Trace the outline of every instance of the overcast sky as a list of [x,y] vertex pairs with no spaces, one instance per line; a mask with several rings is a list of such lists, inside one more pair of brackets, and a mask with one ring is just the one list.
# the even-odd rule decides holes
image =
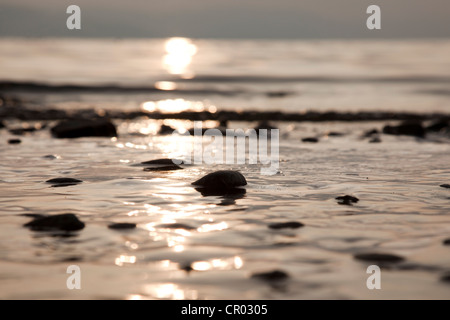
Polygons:
[[[0,36],[55,37],[160,37],[183,36],[197,38],[420,38],[450,37],[450,0],[263,0],[128,0],[122,1],[100,0],[0,0]],[[368,30],[366,26],[366,8],[373,3],[381,7],[381,30]],[[67,30],[66,25],[67,17],[66,8],[72,4],[77,4],[81,9],[81,30]]]

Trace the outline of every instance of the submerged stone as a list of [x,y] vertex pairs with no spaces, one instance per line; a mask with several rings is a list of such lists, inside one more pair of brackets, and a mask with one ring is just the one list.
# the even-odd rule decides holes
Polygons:
[[132,229],[136,228],[136,224],[134,223],[115,223],[108,225],[108,228],[111,229],[121,230],[128,229]]
[[166,165],[183,164],[185,163],[181,160],[173,159],[162,158],[164,159],[156,159],[143,162],[140,163],[143,165]]
[[304,224],[299,222],[291,221],[293,222],[275,223],[269,224],[269,226],[268,227],[272,229],[280,229],[289,228],[294,229],[299,228],[304,226]]
[[421,123],[419,122],[404,122],[399,125],[395,126],[386,125],[383,129],[383,133],[393,135],[404,135],[420,137],[422,138],[425,137],[425,130]]
[[279,270],[275,270],[273,271],[260,273],[256,273],[251,275],[251,278],[254,278],[267,281],[278,281],[285,280],[289,278],[289,276],[286,272]]
[[22,141],[19,139],[9,139],[8,142],[8,144],[20,144]]
[[171,164],[173,165],[167,165],[151,167],[147,167],[142,170],[146,171],[170,171],[183,169],[183,168],[175,164]]
[[380,262],[397,263],[401,262],[405,260],[403,257],[396,255],[392,254],[380,253],[358,253],[360,254],[355,254],[354,257],[355,259],[363,261]]
[[191,184],[197,186],[210,190],[227,192],[225,191],[238,187],[247,185],[247,182],[245,178],[241,173],[237,171],[227,170],[222,170],[210,173]]
[[341,196],[334,198],[339,201],[338,202],[338,203],[344,205],[352,205],[352,203],[356,203],[360,200],[359,199],[353,196],[347,195],[343,196]]
[[53,230],[72,231],[80,230],[84,228],[85,224],[77,218],[74,214],[69,213],[67,214],[59,214],[51,216],[42,217],[38,217],[23,226],[28,227],[34,231],[49,231]]
[[305,137],[307,138],[302,138],[302,142],[311,143],[316,143],[320,140],[318,138],[314,137]]
[[45,182],[48,183],[52,184],[52,187],[63,187],[76,185],[83,182],[83,181],[77,179],[71,178],[56,178],[48,180]]
[[180,223],[166,223],[168,224],[163,224],[155,226],[158,228],[171,229],[179,229],[190,230],[194,230],[198,228],[196,228],[186,224]]
[[68,138],[91,137],[116,137],[117,133],[116,128],[112,122],[108,120],[65,120],[60,122],[55,126],[51,130],[52,135],[57,138]]

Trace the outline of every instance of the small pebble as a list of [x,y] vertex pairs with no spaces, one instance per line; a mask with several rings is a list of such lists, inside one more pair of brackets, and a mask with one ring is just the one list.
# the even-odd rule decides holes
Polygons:
[[450,272],[448,273],[447,273],[441,276],[440,280],[444,282],[450,282]]
[[164,158],[162,159],[156,159],[143,162],[140,163],[143,165],[176,165],[183,164],[185,163],[181,160],[175,159],[170,159]]
[[47,180],[46,183],[48,183],[52,184],[52,187],[63,187],[76,185],[83,182],[83,181],[77,179],[71,178],[52,178],[54,179]]
[[269,228],[274,229],[280,229],[289,228],[294,229],[299,228],[304,226],[305,225],[299,222],[291,221],[293,222],[277,223],[273,223],[268,225]]
[[275,270],[273,271],[260,273],[256,273],[251,275],[251,278],[255,278],[267,281],[278,281],[285,280],[290,277],[289,276],[286,272],[279,270]]
[[8,142],[8,144],[20,144],[22,141],[19,139],[9,139]]
[[450,184],[444,184],[440,185],[440,187],[445,188],[450,188]]
[[312,137],[308,137],[306,138],[302,138],[302,141],[308,143],[316,143],[320,140],[318,138]]
[[379,253],[361,253],[359,254],[355,254],[354,257],[355,259],[363,261],[380,262],[396,263],[401,262],[405,260],[404,258],[396,255],[391,254]]
[[346,196],[341,196],[334,198],[339,201],[337,202],[342,205],[352,205],[352,203],[356,203],[360,200],[359,199],[353,196],[345,195]]
[[132,229],[136,228],[136,224],[132,223],[115,223],[108,225],[109,230],[110,229],[121,230],[128,229]]
[[443,245],[450,245],[450,238],[443,240]]
[[183,168],[177,165],[173,164],[171,165],[161,166],[151,167],[147,167],[142,170],[144,171],[170,171],[183,169]]
[[74,231],[83,229],[86,225],[73,214],[69,213],[67,214],[59,214],[51,216],[42,217],[38,217],[23,226],[28,227],[35,231],[49,231],[53,230]]
[[195,230],[196,228],[185,224],[179,223],[170,223],[166,224],[163,224],[155,226],[159,228],[170,229],[180,229],[191,230]]

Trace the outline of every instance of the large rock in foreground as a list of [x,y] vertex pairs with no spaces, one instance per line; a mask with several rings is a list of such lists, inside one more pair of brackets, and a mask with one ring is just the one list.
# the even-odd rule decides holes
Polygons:
[[241,173],[237,171],[225,170],[221,170],[208,174],[200,179],[191,184],[208,190],[222,191],[225,192],[234,189],[238,187],[247,185],[247,182],[245,178]]
[[74,214],[69,213],[67,214],[59,214],[51,216],[39,217],[36,218],[23,226],[28,227],[32,230],[37,231],[50,231],[54,230],[71,231],[82,230],[85,226],[85,224],[77,218]]
[[68,138],[91,137],[113,137],[117,136],[116,128],[113,123],[108,120],[65,120],[60,122],[55,126],[51,130],[52,135],[57,138]]

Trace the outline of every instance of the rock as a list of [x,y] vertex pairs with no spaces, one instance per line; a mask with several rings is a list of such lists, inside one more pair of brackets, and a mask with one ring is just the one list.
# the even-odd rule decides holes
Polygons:
[[450,188],[450,184],[444,184],[440,185],[440,187],[445,188]]
[[42,158],[46,159],[51,160],[59,159],[59,157],[60,156],[56,155],[48,154],[50,155],[46,155],[42,157]]
[[397,263],[401,262],[405,260],[403,257],[391,254],[379,253],[360,253],[354,255],[354,258],[358,260],[364,261],[386,263]]
[[363,133],[363,137],[364,137],[368,138],[373,136],[374,135],[378,135],[379,133],[380,132],[376,129],[372,129],[372,130],[367,131]]
[[176,131],[175,129],[170,126],[169,126],[162,124],[158,132],[159,135],[167,135],[171,134],[175,131]]
[[450,123],[447,121],[438,121],[436,122],[435,122],[426,127],[425,130],[429,132],[438,132],[442,131],[442,130],[450,127]]
[[421,123],[419,122],[404,122],[397,126],[393,126],[387,125],[383,128],[383,133],[393,135],[406,135],[410,136],[421,137],[421,138],[425,137],[425,130]]
[[27,128],[12,128],[8,130],[9,132],[10,133],[14,135],[19,135],[21,136],[27,133],[29,133],[37,131],[38,130],[34,127],[29,127]]
[[450,245],[450,238],[446,239],[443,241],[443,245]]
[[8,142],[8,144],[20,144],[22,141],[19,139],[9,139]]
[[289,228],[294,229],[299,228],[304,226],[304,224],[299,222],[291,221],[293,222],[275,223],[269,224],[268,227],[272,229],[280,229]]
[[226,192],[235,188],[238,187],[247,185],[247,182],[245,178],[241,173],[237,171],[225,170],[222,170],[210,173],[198,180],[191,184],[209,190]]
[[345,196],[341,196],[334,198],[339,201],[337,202],[342,205],[352,205],[352,203],[356,203],[360,200],[357,198],[352,196],[346,195]]
[[328,133],[324,135],[328,136],[332,137],[331,136],[337,137],[344,136],[345,134],[340,132],[330,131],[332,132],[328,132]]
[[83,182],[84,181],[72,178],[52,178],[54,179],[47,180],[46,183],[48,183],[52,184],[52,187],[59,187],[72,186]]
[[285,280],[289,278],[289,276],[286,272],[279,270],[275,270],[273,271],[260,273],[256,273],[251,275],[251,278],[254,278],[272,282],[273,281],[280,281]]
[[370,139],[369,142],[370,143],[380,143],[383,141],[378,137],[374,137]]
[[[0,121],[0,129],[5,128],[6,127],[2,121]],[[1,102],[0,104],[1,106]]]
[[142,170],[144,171],[167,171],[178,170],[183,169],[183,168],[177,165],[173,164],[171,165],[161,166],[151,167],[147,167]]
[[38,217],[23,226],[28,227],[34,231],[49,231],[54,230],[71,231],[75,231],[83,229],[86,225],[73,214],[69,213],[67,214],[59,214],[51,216],[42,217]]
[[165,159],[156,159],[143,162],[140,163],[143,165],[164,165],[185,164],[182,160],[174,159],[167,159],[163,158]]
[[197,228],[190,226],[186,224],[180,223],[169,223],[167,224],[163,224],[155,226],[158,228],[169,229],[177,229],[192,230],[196,230]]
[[443,274],[440,279],[441,281],[450,283],[450,272],[446,272],[448,273]]
[[60,122],[55,126],[51,130],[52,135],[57,138],[68,138],[91,137],[116,137],[117,133],[116,129],[113,123],[107,120],[65,120]]
[[307,138],[302,138],[302,142],[311,143],[316,143],[320,140],[318,138],[314,137],[305,137]]
[[109,230],[110,229],[121,230],[128,229],[132,229],[136,228],[136,224],[132,223],[115,223],[108,225]]
[[286,96],[290,94],[289,92],[281,91],[270,91],[272,92],[267,92],[266,95],[271,98],[281,98]]

